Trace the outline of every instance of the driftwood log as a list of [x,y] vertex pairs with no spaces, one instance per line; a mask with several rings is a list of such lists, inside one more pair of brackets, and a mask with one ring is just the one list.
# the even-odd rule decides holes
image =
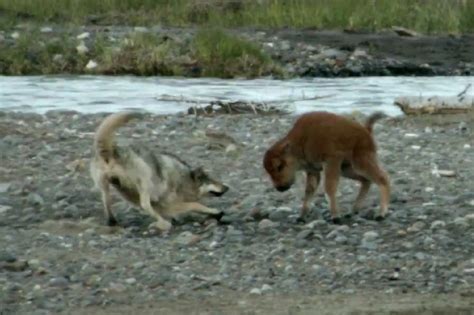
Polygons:
[[463,91],[456,96],[450,97],[442,97],[438,96],[428,97],[424,97],[420,96],[416,97],[400,97],[395,99],[394,104],[400,108],[406,115],[433,114],[460,114],[474,111],[474,96],[465,95],[471,86],[470,83]]

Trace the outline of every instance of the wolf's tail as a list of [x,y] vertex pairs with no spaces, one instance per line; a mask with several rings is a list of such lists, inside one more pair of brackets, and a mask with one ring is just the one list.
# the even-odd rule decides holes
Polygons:
[[94,140],[94,146],[96,153],[101,157],[107,162],[113,157],[114,147],[114,131],[132,119],[141,117],[140,113],[130,112],[121,112],[112,114],[105,118],[99,126],[96,132]]
[[376,112],[372,114],[366,119],[365,125],[366,129],[371,133],[372,133],[374,123],[381,119],[387,117],[387,115],[382,112]]

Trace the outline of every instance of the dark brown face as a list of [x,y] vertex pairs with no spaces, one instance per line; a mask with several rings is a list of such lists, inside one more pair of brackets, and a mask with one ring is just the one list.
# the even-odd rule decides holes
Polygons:
[[295,160],[290,154],[288,145],[278,145],[269,149],[265,154],[263,162],[265,169],[270,176],[274,186],[278,191],[283,192],[289,189],[293,184],[295,180],[296,165]]

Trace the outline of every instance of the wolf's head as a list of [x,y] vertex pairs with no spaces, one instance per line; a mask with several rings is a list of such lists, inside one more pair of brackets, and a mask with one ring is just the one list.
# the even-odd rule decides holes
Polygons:
[[194,169],[191,173],[191,177],[195,184],[198,188],[200,196],[212,195],[213,196],[221,196],[229,190],[229,187],[218,181],[212,178],[204,171],[202,167],[198,167],[200,168]]

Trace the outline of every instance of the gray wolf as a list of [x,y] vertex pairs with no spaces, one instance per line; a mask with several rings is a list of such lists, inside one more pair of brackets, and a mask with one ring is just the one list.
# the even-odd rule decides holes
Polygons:
[[221,196],[228,190],[227,186],[213,179],[200,167],[193,169],[188,164],[172,154],[164,152],[154,153],[145,146],[136,144],[127,146],[118,145],[114,139],[114,134],[117,129],[132,119],[142,117],[139,113],[127,112],[121,112],[110,115],[104,119],[96,131],[94,141],[94,156],[90,165],[90,172],[96,186],[101,192],[104,211],[108,226],[118,225],[111,209],[111,197],[110,186],[114,187],[121,196],[133,205],[138,207],[157,220],[154,224],[159,230],[168,231],[172,225],[169,219],[182,214],[194,211],[220,217],[222,212],[199,203],[200,198],[209,195]]
[[279,140],[266,151],[263,160],[264,168],[270,176],[274,187],[279,191],[286,191],[292,186],[295,180],[295,173],[300,170],[306,172],[306,188],[300,216],[302,220],[309,210],[309,203],[317,189],[320,179],[320,173],[324,170],[324,186],[330,209],[332,221],[337,224],[341,223],[339,216],[336,195],[340,175],[360,182],[361,186],[353,207],[353,213],[358,213],[373,181],[380,188],[381,200],[380,212],[376,217],[377,221],[384,219],[387,215],[390,196],[390,187],[389,178],[387,174],[378,163],[376,153],[376,145],[372,135],[372,128],[374,123],[381,118],[385,117],[384,113],[377,112],[369,116],[364,125],[345,117],[327,112],[312,112],[301,115],[286,136]]

